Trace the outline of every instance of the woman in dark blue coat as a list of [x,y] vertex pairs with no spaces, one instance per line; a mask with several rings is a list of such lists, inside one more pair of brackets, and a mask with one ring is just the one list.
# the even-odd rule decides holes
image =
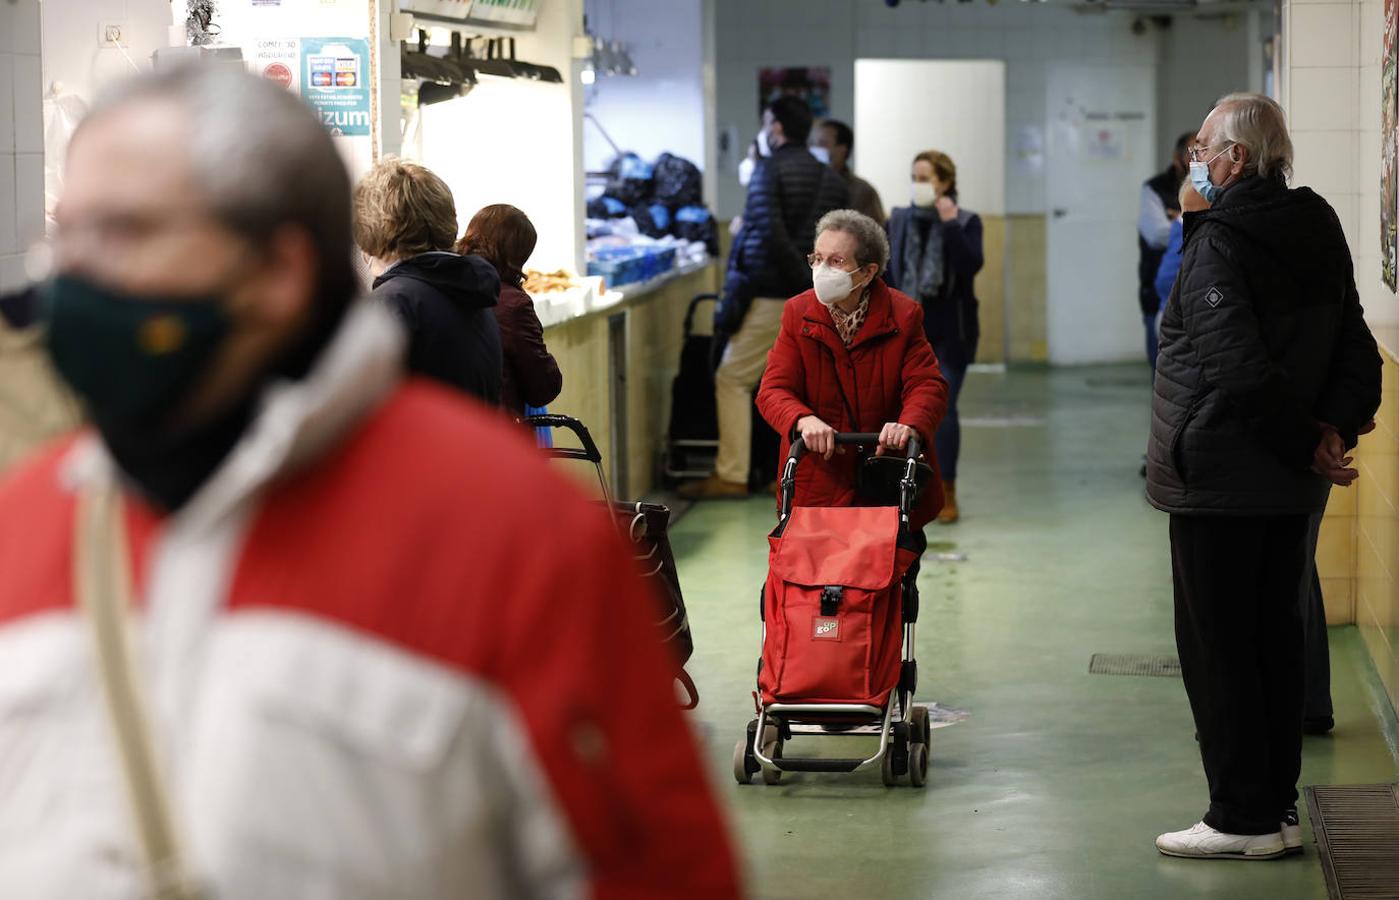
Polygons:
[[979,336],[978,302],[974,290],[974,278],[984,265],[982,222],[978,216],[957,206],[956,164],[942,151],[926,151],[915,157],[912,167],[912,205],[893,209],[889,225],[891,255],[886,280],[895,288],[919,301],[924,310],[924,328],[949,386],[947,413],[934,438],[946,501],[937,521],[946,525],[959,519],[956,489],[960,434],[957,400],[968,368],[974,360]]

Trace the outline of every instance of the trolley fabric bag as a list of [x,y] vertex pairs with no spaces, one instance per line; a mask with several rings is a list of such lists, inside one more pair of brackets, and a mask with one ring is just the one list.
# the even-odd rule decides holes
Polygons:
[[896,507],[795,507],[787,521],[770,535],[769,575],[764,589],[763,612],[766,627],[759,684],[764,703],[844,703],[883,706],[900,679],[902,640],[902,581],[917,554],[898,547],[899,511]]

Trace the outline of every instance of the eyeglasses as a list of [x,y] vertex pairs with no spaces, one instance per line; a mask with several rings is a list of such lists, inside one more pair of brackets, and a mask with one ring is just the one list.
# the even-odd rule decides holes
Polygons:
[[[1189,148],[1189,159],[1193,162],[1200,162],[1205,161],[1204,156],[1208,153],[1211,148],[1204,146],[1196,145]],[[1237,142],[1232,141],[1228,141],[1221,150],[1222,153]]]
[[827,264],[834,268],[843,270],[852,265],[858,269],[859,265],[856,261],[851,260],[839,255],[833,255],[825,258],[821,254],[813,252],[807,256],[807,261],[811,268],[817,268],[823,264]]

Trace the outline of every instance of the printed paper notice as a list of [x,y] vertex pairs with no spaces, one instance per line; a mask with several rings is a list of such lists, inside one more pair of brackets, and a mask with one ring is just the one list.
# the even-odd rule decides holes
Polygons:
[[366,136],[370,135],[370,101],[368,79],[368,41],[355,38],[308,38],[301,39],[301,93],[333,135]]
[[300,93],[300,40],[295,38],[257,40],[253,50],[250,68],[256,74],[278,83],[283,87],[295,93]]

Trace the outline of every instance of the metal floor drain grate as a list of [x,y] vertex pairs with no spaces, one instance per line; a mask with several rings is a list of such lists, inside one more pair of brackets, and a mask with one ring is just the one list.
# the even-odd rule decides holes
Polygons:
[[1375,785],[1330,785],[1305,787],[1305,795],[1330,898],[1334,900],[1394,900],[1399,897],[1399,785],[1379,784]]
[[1089,674],[1162,677],[1180,677],[1181,671],[1179,660],[1175,656],[1130,654],[1094,654],[1090,659]]

